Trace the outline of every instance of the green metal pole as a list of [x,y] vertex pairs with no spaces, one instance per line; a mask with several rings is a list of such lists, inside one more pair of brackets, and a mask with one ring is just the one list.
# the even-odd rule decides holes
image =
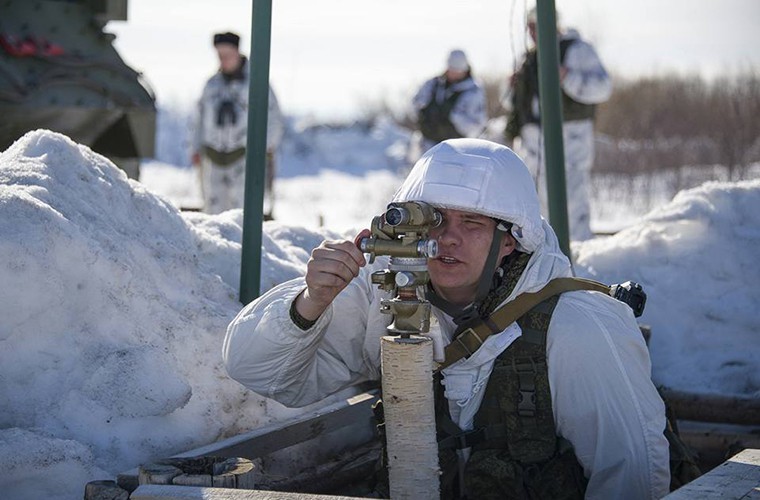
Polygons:
[[543,135],[547,174],[547,188],[550,222],[558,237],[560,248],[570,259],[569,228],[567,210],[567,200],[562,125],[562,109],[559,76],[559,60],[555,0],[537,0],[538,65],[539,69],[539,86],[541,121]]
[[272,0],[252,0],[252,23],[249,92],[249,104],[247,134],[245,189],[240,280],[240,302],[246,304],[258,297],[260,292],[263,205],[265,180],[268,103]]

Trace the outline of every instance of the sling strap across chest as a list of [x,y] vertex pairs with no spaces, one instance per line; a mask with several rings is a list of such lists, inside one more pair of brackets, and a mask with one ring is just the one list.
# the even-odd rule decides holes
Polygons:
[[530,293],[523,293],[508,303],[497,309],[489,316],[485,318],[479,318],[468,325],[463,324],[464,328],[444,350],[445,358],[443,362],[439,364],[436,371],[442,370],[460,359],[469,357],[484,343],[489,336],[502,332],[511,324],[541,302],[553,296],[569,291],[588,290],[601,292],[607,295],[611,294],[611,287],[596,281],[572,277],[554,278],[539,291]]
[[[454,494],[441,498],[523,498],[561,500],[579,500],[583,498],[587,482],[570,442],[556,434],[546,360],[546,340],[553,312],[559,300],[559,294],[554,294],[534,306],[517,320],[523,334],[496,358],[485,391],[481,405],[474,418],[474,429],[462,432],[446,412],[436,417],[439,428],[439,453],[443,475],[441,482],[442,489]],[[456,462],[459,467],[456,478],[452,477],[451,458],[453,450],[471,448],[471,453],[466,463]],[[458,486],[459,491],[452,490],[450,486]]]

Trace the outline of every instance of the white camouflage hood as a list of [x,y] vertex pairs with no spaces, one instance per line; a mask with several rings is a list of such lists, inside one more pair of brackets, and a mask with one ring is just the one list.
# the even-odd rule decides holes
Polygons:
[[439,207],[474,212],[513,223],[512,234],[517,241],[519,250],[532,254],[545,241],[545,233],[540,212],[540,206],[532,178],[523,161],[510,148],[485,140],[464,138],[443,141],[426,152],[417,162],[393,198],[393,202],[422,201]]

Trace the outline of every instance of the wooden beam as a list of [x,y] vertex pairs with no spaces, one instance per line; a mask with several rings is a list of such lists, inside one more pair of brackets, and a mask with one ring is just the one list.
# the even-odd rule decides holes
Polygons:
[[756,398],[737,396],[726,396],[715,394],[690,393],[662,387],[660,391],[663,397],[674,412],[677,419],[682,420],[747,425],[760,425],[760,398]]
[[706,450],[722,451],[725,458],[726,452],[733,448],[735,453],[739,450],[749,448],[760,449],[760,426],[744,426],[687,421],[677,421],[680,436],[685,443],[691,447],[701,451]]
[[668,495],[663,499],[672,500],[744,499],[760,498],[760,449],[748,449],[741,452],[709,472]]
[[[356,445],[369,441],[374,437],[374,414],[371,407],[379,398],[379,390],[374,389],[284,422],[278,422],[204,446],[183,452],[172,457],[177,458],[206,456],[246,458],[252,460],[303,442],[323,436],[331,432],[350,429]],[[119,473],[116,480],[119,486],[131,492],[138,487],[139,468]]]
[[361,423],[366,424],[366,428],[371,431],[373,414],[371,406],[378,400],[378,391],[371,391],[325,407],[313,413],[306,414],[285,422],[278,422],[214,443],[175,455],[175,457],[213,456],[236,457],[255,459],[299,443],[311,440],[337,430]]
[[355,497],[316,495],[301,493],[289,493],[269,491],[243,490],[169,485],[141,485],[130,495],[130,500],[350,500]]

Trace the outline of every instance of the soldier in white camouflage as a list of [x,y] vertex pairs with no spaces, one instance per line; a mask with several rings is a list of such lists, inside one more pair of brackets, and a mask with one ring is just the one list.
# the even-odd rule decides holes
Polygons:
[[[651,380],[651,361],[631,307],[600,291],[575,290],[545,300],[505,328],[493,323],[492,332],[470,355],[443,368],[435,382],[442,498],[562,498],[645,499],[665,496],[671,479],[664,403]],[[391,200],[395,203],[423,202],[436,207],[443,219],[428,235],[437,241],[438,255],[427,262],[430,283],[425,295],[432,305],[429,336],[443,347],[457,345],[473,318],[488,320],[494,310],[543,289],[551,281],[572,276],[570,262],[561,251],[554,231],[540,215],[538,198],[526,164],[510,149],[486,140],[463,138],[445,140],[424,153]],[[392,318],[380,306],[392,296],[372,282],[372,273],[390,265],[385,255],[369,263],[353,240],[325,241],[311,253],[305,276],[279,285],[246,306],[228,328],[222,355],[229,375],[249,388],[292,408],[307,405],[356,384],[381,379],[380,343]],[[382,476],[375,487],[382,496]]]
[[487,119],[485,92],[482,86],[474,77],[470,63],[464,51],[455,48],[447,55],[445,72],[425,81],[412,99],[412,105],[419,130],[415,132],[410,142],[409,160],[412,164],[426,151],[436,144],[446,139],[468,137],[477,137],[483,132]]
[[[594,132],[593,123],[596,106],[608,100],[612,91],[611,79],[592,45],[582,39],[576,30],[568,29],[559,33],[560,84],[563,109],[563,131],[567,200],[570,235],[572,240],[585,240],[593,237],[590,225],[590,173],[594,158]],[[511,146],[515,138],[520,137],[518,150],[536,179],[543,215],[548,213],[543,133],[539,107],[538,63],[536,46],[526,52],[521,68],[510,78],[508,90],[501,102],[509,112],[505,135],[506,143]],[[527,25],[529,35],[535,44],[537,37],[535,8],[528,12]]]
[[[219,71],[207,81],[198,104],[198,111],[193,144],[193,165],[199,168],[204,205],[204,212],[212,214],[243,207],[245,178],[245,150],[246,146],[250,65],[248,59],[239,52],[239,35],[227,32],[214,35],[213,42],[220,61]],[[264,219],[272,219],[274,202],[273,183],[275,172],[276,152],[284,132],[283,119],[276,96],[270,86],[269,95],[267,142],[267,156],[264,211]]]

